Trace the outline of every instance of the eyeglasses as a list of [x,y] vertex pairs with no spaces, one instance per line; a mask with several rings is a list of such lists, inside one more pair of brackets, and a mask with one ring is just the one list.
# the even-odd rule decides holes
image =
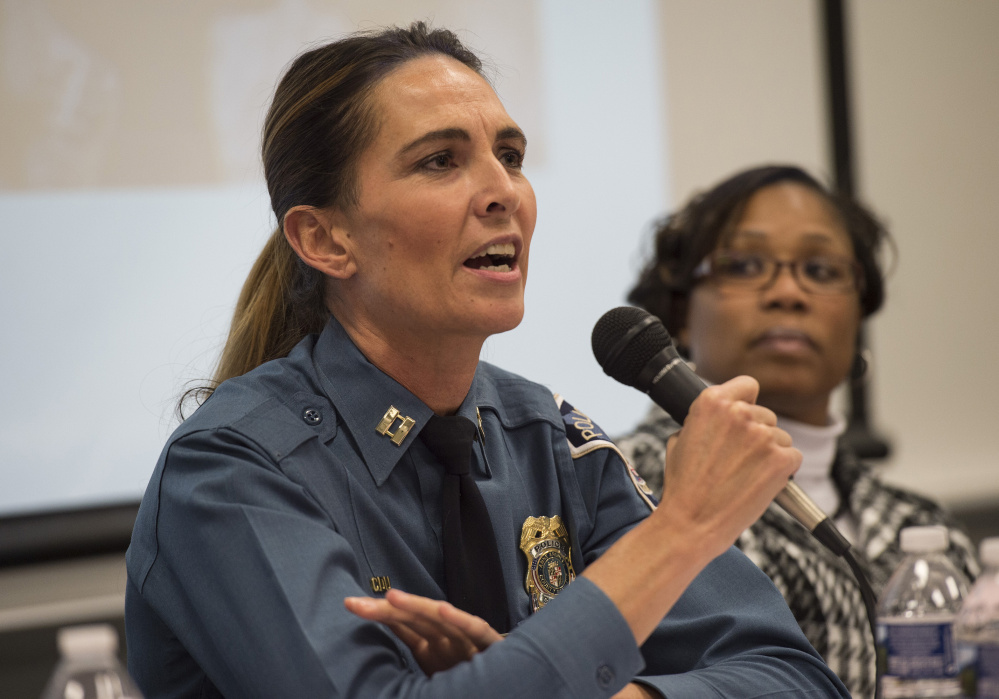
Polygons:
[[860,265],[851,258],[832,255],[817,255],[794,260],[779,260],[766,254],[731,251],[717,251],[706,258],[694,269],[692,277],[696,280],[709,278],[717,284],[727,288],[751,290],[761,290],[773,284],[782,268],[786,266],[800,287],[807,292],[818,294],[846,294],[860,289],[862,281]]

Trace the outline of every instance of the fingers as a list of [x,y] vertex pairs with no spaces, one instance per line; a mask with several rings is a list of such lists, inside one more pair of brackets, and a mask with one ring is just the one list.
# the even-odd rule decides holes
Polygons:
[[417,662],[428,676],[470,659],[480,650],[479,645],[456,628],[449,626],[447,622],[439,619],[439,609],[451,606],[446,603],[418,597],[419,603],[409,600],[409,606],[417,608],[418,612],[397,608],[388,598],[398,601],[402,598],[398,595],[390,595],[383,599],[359,598],[345,598],[345,607],[360,617],[385,624],[412,652]]
[[779,446],[787,448],[793,446],[791,437],[787,432],[780,428],[774,427],[773,430],[773,435],[775,443]]
[[413,653],[418,659],[421,655],[429,653],[433,644],[428,640],[426,636],[421,634],[406,624],[392,620],[387,620],[383,622]]
[[721,413],[726,413],[726,419],[739,420],[769,428],[763,436],[768,439],[772,439],[777,446],[788,447],[792,445],[790,436],[783,430],[777,427],[777,416],[770,408],[754,404],[760,387],[756,380],[748,376],[739,376],[722,384],[707,388],[692,407],[692,412],[705,413],[714,413],[714,419],[721,419]]
[[611,699],[652,699],[661,695],[645,686],[632,682],[627,685],[614,695]]
[[776,427],[777,423],[777,415],[771,410],[762,406],[750,405],[749,408],[750,415],[755,421],[767,426]]
[[386,618],[392,614],[392,606],[385,600],[366,597],[347,597],[344,601],[346,607],[349,611],[362,618],[379,621]]
[[448,622],[461,631],[481,650],[498,641],[502,640],[503,636],[489,625],[485,620],[458,609],[452,605],[448,604],[441,607],[440,612],[442,619]]
[[742,530],[759,516],[800,465],[801,453],[793,447],[790,435],[778,427],[776,415],[770,409],[754,404],[758,394],[758,383],[750,377],[738,377],[727,382],[705,389],[694,402],[682,429],[668,442],[664,478],[663,504],[672,509],[670,517],[683,522],[683,526],[706,531],[721,551],[731,544]]
[[775,412],[763,406],[756,405],[759,391],[759,384],[754,378],[747,376],[738,376],[726,382],[706,388],[703,393],[707,396],[706,401],[700,402],[713,401],[740,404],[739,408],[745,411],[746,416],[754,421],[770,426],[775,426],[777,422]]
[[446,602],[433,600],[393,589],[387,593],[386,598],[392,606],[402,611],[410,612],[417,618],[431,625],[445,635],[472,643],[480,651],[503,637],[481,618],[459,609]]
[[403,599],[398,591],[391,591],[384,599],[362,598],[345,598],[345,605],[348,610],[365,619],[381,622],[393,628],[403,627],[432,643],[439,642],[441,638],[459,637],[462,635],[439,618],[439,608],[448,603],[410,595],[404,596],[408,599],[408,608],[391,603]]
[[345,598],[347,610],[363,618],[385,624],[413,653],[417,660],[428,674],[450,667],[458,662],[467,660],[503,637],[480,618],[458,609],[446,602],[409,594],[396,590],[389,590],[384,599],[360,598]]
[[451,605],[445,601],[432,599],[418,595],[406,593],[394,588],[387,591],[385,600],[395,608],[428,618],[437,618],[442,607]]
[[706,391],[715,391],[733,400],[743,401],[748,403],[755,404],[759,393],[759,384],[754,378],[743,375],[736,377],[716,386],[709,387]]

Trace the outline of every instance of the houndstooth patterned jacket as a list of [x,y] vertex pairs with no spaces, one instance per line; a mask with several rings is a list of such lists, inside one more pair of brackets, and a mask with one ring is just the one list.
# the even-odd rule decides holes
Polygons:
[[[856,698],[875,696],[875,652],[864,604],[853,573],[845,562],[816,541],[809,532],[775,505],[771,505],[761,518],[741,535],[736,545],[771,578],[784,597],[807,638]],[[903,527],[942,523],[950,529],[950,559],[973,580],[980,571],[971,540],[956,521],[933,501],[879,481],[872,468],[862,463],[852,453],[841,449],[830,469],[841,498],[841,512],[849,513],[857,524],[858,541],[854,544],[855,554],[876,595],[880,593],[886,581],[903,556],[897,535]],[[632,433],[614,441],[657,496],[661,493],[667,440],[680,426],[656,405]]]

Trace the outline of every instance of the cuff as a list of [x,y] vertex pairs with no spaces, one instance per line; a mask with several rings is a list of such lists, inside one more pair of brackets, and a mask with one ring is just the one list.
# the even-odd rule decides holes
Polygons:
[[586,578],[578,577],[542,609],[517,627],[517,635],[528,640],[560,676],[573,697],[609,696],[631,682],[644,666],[644,661],[630,628],[613,602],[594,584]]

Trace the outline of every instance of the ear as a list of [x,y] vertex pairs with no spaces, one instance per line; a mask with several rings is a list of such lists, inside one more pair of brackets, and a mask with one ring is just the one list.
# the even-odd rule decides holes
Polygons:
[[689,329],[685,326],[680,329],[675,338],[674,344],[679,347],[689,348]]
[[670,297],[669,313],[676,317],[683,318],[683,325],[674,336],[674,343],[677,348],[684,348],[684,353],[689,357],[690,351],[689,337],[690,293],[684,293],[672,291]]
[[341,220],[343,216],[335,212],[302,205],[294,207],[285,214],[283,222],[284,233],[290,245],[305,263],[332,278],[346,279],[356,274],[357,266],[352,253],[351,240]]

